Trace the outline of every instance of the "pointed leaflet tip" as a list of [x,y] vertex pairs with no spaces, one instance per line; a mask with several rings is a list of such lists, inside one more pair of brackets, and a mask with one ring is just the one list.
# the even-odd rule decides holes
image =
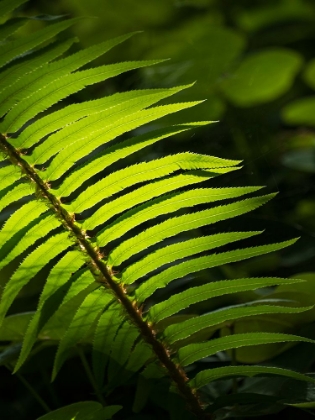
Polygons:
[[178,124],[179,125],[184,127],[187,126],[189,128],[191,125],[191,128],[195,128],[199,126],[209,125],[210,124],[218,122],[219,121],[204,120],[202,121],[196,121],[184,123]]

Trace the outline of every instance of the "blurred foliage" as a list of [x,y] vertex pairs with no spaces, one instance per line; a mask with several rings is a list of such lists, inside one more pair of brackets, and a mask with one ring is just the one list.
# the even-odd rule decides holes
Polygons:
[[[266,185],[268,190],[281,192],[274,201],[253,214],[230,222],[228,229],[265,230],[265,238],[279,240],[300,236],[299,242],[287,251],[203,273],[198,282],[241,276],[289,276],[303,278],[307,282],[292,286],[282,286],[272,290],[239,294],[233,302],[224,297],[192,309],[196,313],[260,299],[278,299],[289,305],[313,305],[315,300],[315,182],[315,2],[311,0],[194,0],[127,0],[33,0],[19,9],[26,15],[75,15],[88,16],[75,25],[73,32],[85,47],[131,31],[145,31],[128,41],[124,50],[114,49],[108,56],[112,62],[128,59],[171,58],[157,66],[128,74],[88,89],[71,99],[77,101],[131,88],[158,87],[197,82],[192,89],[179,95],[179,99],[207,99],[203,104],[174,117],[175,121],[190,119],[221,120],[217,123],[152,148],[136,158],[144,160],[169,152],[175,153],[187,149],[224,158],[245,159],[242,174],[225,175],[219,185]],[[237,385],[242,393],[225,396],[233,387],[232,380],[215,382],[204,389],[205,398],[213,402],[211,409],[219,419],[268,415],[271,420],[285,407],[285,417],[289,419],[314,417],[308,410],[314,405],[314,389],[285,379],[248,378]],[[53,386],[49,382],[49,368],[56,343],[66,327],[68,310],[64,308],[41,334],[29,363],[22,369],[22,373],[54,410],[63,405],[95,398],[93,388],[88,384],[78,356],[73,354]],[[12,314],[0,329],[2,374],[0,404],[1,419],[32,420],[44,414],[43,409],[23,382],[10,375],[20,342],[36,304],[40,280],[36,278],[12,309]],[[130,379],[120,391],[125,397],[124,408],[115,415],[115,419],[146,420],[164,418],[166,409],[171,406],[171,420],[186,419],[181,400],[174,394],[172,401],[164,400],[169,383]],[[292,347],[280,344],[238,349],[234,355],[218,355],[203,361],[211,367],[223,366],[233,358],[235,362],[271,364],[306,371],[314,371],[315,353],[310,345],[302,344]],[[221,331],[205,331],[205,339],[213,335],[262,330],[297,333],[314,338],[315,309],[301,314],[245,318],[232,325],[222,325]],[[27,32],[43,23],[35,20],[21,28],[19,33]],[[108,395],[108,404],[121,404],[121,394]],[[302,404],[303,412],[285,404],[293,399],[296,405]],[[82,347],[87,350],[90,337],[85,337]],[[72,312],[79,302],[68,302]],[[96,413],[101,409],[97,404],[90,402],[93,406]],[[2,272],[1,285],[5,282],[6,273]]]

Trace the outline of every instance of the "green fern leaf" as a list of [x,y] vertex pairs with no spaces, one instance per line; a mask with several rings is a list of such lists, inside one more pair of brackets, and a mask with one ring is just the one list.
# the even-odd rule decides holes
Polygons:
[[33,190],[31,186],[27,183],[20,183],[16,185],[9,191],[5,191],[5,193],[0,199],[0,211],[1,211],[14,202],[19,200],[25,197],[27,197],[33,194]]
[[158,63],[160,61],[144,61],[142,62],[129,62],[118,64],[108,65],[64,75],[63,77],[60,77],[60,69],[57,70],[59,77],[58,79],[52,79],[53,75],[49,74],[46,86],[42,86],[43,81],[39,80],[37,83],[33,83],[33,87],[36,89],[33,94],[26,93],[25,97],[21,98],[17,105],[8,113],[6,118],[0,126],[0,131],[8,133],[17,132],[25,123],[38,114],[46,110],[54,104],[70,95],[79,91],[85,87],[105,80],[131,70]]
[[129,356],[128,362],[125,367],[125,371],[121,379],[121,383],[130,377],[129,376],[137,372],[151,359],[155,359],[154,355],[151,348],[145,343],[143,341],[139,341],[134,348],[132,352]]
[[[127,92],[115,94],[107,97],[79,104],[70,105],[44,117],[27,127],[19,137],[17,143],[18,147],[29,147],[34,145],[44,137],[60,129],[64,128],[59,135],[59,142],[61,142],[65,135],[71,135],[71,130],[69,133],[67,126],[87,116],[103,112],[119,105],[121,107],[124,102],[133,99],[140,98],[152,95],[153,99],[153,103],[165,97],[167,97],[185,88],[186,86],[166,90],[165,89],[147,90]],[[53,142],[44,141],[44,144],[47,149],[47,146],[52,147],[54,143],[58,142],[58,136]]]
[[[0,232],[0,243],[2,247],[6,244],[8,240],[12,238],[12,234],[15,232],[16,234],[16,226],[18,226],[20,231],[27,226],[36,219],[42,214],[47,211],[46,205],[42,203],[38,203],[35,201],[31,201],[24,205],[11,215],[2,228]],[[0,262],[2,253],[0,247]]]
[[268,305],[246,306],[247,304],[233,308],[229,308],[220,310],[203,315],[199,317],[194,317],[178,324],[171,325],[166,328],[164,332],[164,336],[169,343],[173,343],[177,341],[185,339],[197,332],[213,326],[220,326],[227,322],[229,322],[240,319],[244,317],[249,317],[257,315],[288,313],[290,314],[299,313],[310,310],[313,307],[291,307]]
[[0,195],[4,189],[5,190],[8,186],[12,186],[16,181],[19,181],[20,177],[20,172],[16,167],[12,166],[5,166],[0,168],[0,180],[1,178]]
[[228,366],[226,367],[216,368],[208,370],[205,370],[197,374],[195,378],[190,381],[190,384],[193,388],[198,389],[215,380],[220,379],[227,377],[240,376],[247,376],[251,377],[257,375],[275,375],[287,377],[298,380],[310,382],[315,383],[314,378],[295,372],[291,370],[281,368],[261,366]]
[[[253,210],[271,199],[275,195],[269,195],[246,199],[238,202],[222,206],[215,207],[211,209],[176,217],[167,220],[153,227],[148,229],[132,238],[125,241],[111,252],[108,259],[108,263],[112,266],[118,266],[133,255],[140,252],[161,241],[182,232],[197,228],[240,215]],[[101,246],[104,242],[106,237],[106,231],[97,238]],[[108,240],[112,240],[117,238],[112,235]]]
[[[110,202],[105,204],[92,214],[89,218],[85,219],[82,225],[84,229],[88,230],[93,229],[99,225],[104,223],[114,216],[137,205],[174,190],[189,186],[199,182],[203,182],[211,178],[215,175],[207,171],[190,171],[190,172],[165,178],[143,186],[130,193],[125,194],[121,197],[114,199]],[[110,228],[117,225],[119,221],[115,221],[115,223],[109,226],[106,230],[107,234]],[[123,215],[122,220],[126,219]]]
[[[235,198],[255,191],[259,188],[253,187],[255,188],[241,188],[201,189],[192,190],[187,192],[170,194],[165,197],[158,198],[124,214],[121,218],[119,218],[107,228],[106,228],[102,234],[106,236],[108,241],[111,241],[116,238],[122,236],[132,228],[157,217],[164,214],[170,214],[184,208],[226,199]],[[113,265],[119,265],[119,263],[113,263]]]
[[[64,148],[53,160],[45,174],[45,179],[48,181],[59,179],[74,163],[98,147],[110,140],[122,134],[153,120],[169,114],[195,105],[196,103],[183,104],[160,107],[156,109],[143,110],[129,116],[120,120],[108,127],[102,123],[99,116],[88,118],[92,119],[93,129],[90,128],[90,121],[82,120],[83,125],[80,136],[75,143],[70,143],[69,147]],[[88,200],[84,195],[78,202]],[[69,154],[74,156],[70,162],[68,158]],[[77,129],[81,122],[74,127]],[[142,99],[140,106],[143,101]]]
[[226,294],[235,293],[243,291],[253,290],[264,287],[282,284],[292,284],[300,281],[296,279],[264,278],[246,278],[248,279],[225,280],[204,285],[203,286],[193,287],[185,291],[171,297],[167,300],[151,308],[150,315],[154,314],[155,311],[160,316],[164,318],[162,314],[164,309],[172,312],[173,308],[168,310],[169,305],[176,304],[176,308],[174,313],[179,312],[181,309],[193,304],[218,296],[222,296]]
[[[216,166],[220,167],[215,158],[208,157],[185,153],[185,154],[170,156],[153,161],[140,163],[115,172],[91,186],[74,201],[68,208],[72,211],[81,211],[98,203],[99,200],[103,198],[104,192],[106,190],[106,198],[129,187],[136,184],[164,177],[180,170],[212,169],[216,173]],[[57,195],[67,195],[72,191],[65,191],[62,184],[56,192]],[[231,166],[235,164],[235,161],[229,161]],[[221,165],[224,166],[224,161],[223,159]],[[86,177],[91,176],[87,172]],[[219,171],[221,174],[223,171]]]
[[[47,93],[52,86],[57,87],[55,82],[64,77],[71,78],[71,72],[73,72],[97,58],[113,47],[131,36],[131,34],[117,38],[113,40],[99,44],[90,48],[76,53],[69,57],[49,63],[53,57],[49,54],[47,60],[47,54],[41,55],[36,61],[37,69],[32,62],[33,71],[29,71],[24,77],[13,81],[13,83],[8,85],[5,91],[5,95],[2,101],[1,108],[2,114],[12,108],[13,116],[26,109],[25,102],[31,103],[30,101],[35,98],[35,102],[40,113],[47,108],[49,103],[53,104],[57,101],[51,100],[54,98],[47,98],[46,107],[41,110],[38,103],[40,97],[43,101],[43,94],[46,88]],[[9,132],[15,132],[14,128],[9,128],[8,125],[12,120],[10,112],[1,130]],[[73,79],[78,76],[73,75]]]
[[[45,243],[41,245],[27,256],[6,285],[1,298],[0,317],[0,323],[1,323],[9,307],[21,289],[47,264],[55,257],[70,246],[72,245],[68,237],[68,232],[63,232],[49,238]],[[37,264],[39,260],[41,264]]]
[[[71,300],[71,298],[78,294],[79,292],[73,292],[73,286],[71,290],[71,284],[73,284],[73,277],[71,282],[72,274],[76,272],[83,265],[84,260],[80,252],[76,251],[69,251],[64,255],[52,269],[48,277],[39,301],[37,310],[31,320],[29,324],[26,332],[18,362],[15,367],[16,371],[24,363],[32,348],[43,326],[45,326],[60,306]],[[84,290],[84,287],[82,283],[82,277],[79,276],[76,281],[80,286],[79,291]],[[93,276],[88,272],[86,272],[90,281],[87,285],[91,284],[94,280]]]
[[24,77],[29,74],[34,72],[41,67],[57,58],[67,51],[76,39],[71,39],[61,43],[55,43],[43,49],[32,53],[30,59],[22,58],[16,64],[12,65],[0,73],[0,80],[1,86],[0,91],[2,98],[0,110],[2,117],[14,105],[16,100],[15,95],[17,93],[21,90],[21,86],[24,86]]
[[[136,290],[137,297],[141,302],[159,288],[165,287],[170,282],[176,279],[180,278],[197,271],[218,266],[229,263],[242,260],[256,256],[261,255],[281,249],[296,242],[296,240],[292,240],[277,244],[259,246],[252,248],[245,248],[238,250],[192,259],[171,267],[151,278]],[[170,298],[165,302],[155,305],[150,311],[151,318],[156,322],[181,310],[186,308],[191,305],[190,301],[188,299],[179,301],[177,295]]]
[[99,319],[95,332],[93,344],[93,368],[95,379],[98,384],[102,384],[104,379],[106,369],[114,340],[118,331],[124,323],[124,317],[120,312],[116,304],[114,303],[103,313]]
[[4,267],[11,262],[20,255],[26,250],[46,236],[47,234],[52,232],[56,230],[60,225],[56,219],[51,215],[51,214],[47,213],[36,219],[37,222],[36,225],[30,225],[29,229],[24,232],[22,230],[22,235],[19,241],[10,242],[10,249],[4,248],[4,246],[1,250],[1,256],[0,269]]
[[109,361],[108,370],[108,378],[109,382],[113,382],[115,380],[116,376],[120,374],[123,369],[124,364],[128,361],[132,348],[135,342],[139,336],[139,332],[134,325],[126,321],[119,329],[111,346],[111,356]]
[[[101,144],[106,143],[108,136],[110,141],[118,135],[135,128],[145,123],[166,115],[172,112],[176,112],[192,106],[192,103],[174,105],[142,111],[141,110],[170,95],[170,93],[164,92],[162,93],[145,95],[141,94],[137,97],[125,101],[121,100],[119,104],[115,107],[106,108],[97,114],[93,113],[89,116],[52,136],[36,149],[28,160],[30,164],[37,164],[44,163],[58,152],[61,152],[50,165],[49,169],[45,175],[48,180],[58,179],[69,167],[69,162],[64,162],[64,157],[66,153],[74,152],[73,162],[74,162],[87,154],[86,147],[86,142],[89,142],[90,150],[96,149]],[[65,136],[68,138],[68,143],[65,149],[63,140]],[[121,126],[122,133],[117,132],[117,126]],[[113,136],[113,127],[115,127],[115,136]]]
[[67,357],[69,350],[76,345],[83,339],[102,312],[109,305],[113,298],[108,294],[104,294],[102,289],[96,289],[86,297],[76,313],[66,333],[61,339],[55,359],[53,370],[53,376],[54,378]]
[[[24,286],[36,276],[46,277],[36,311],[30,318],[15,371],[19,369],[30,355],[37,339],[59,340],[53,371],[53,378],[76,346],[92,344],[92,358],[95,380],[100,389],[110,392],[141,370],[142,378],[157,378],[168,374],[197,418],[205,418],[196,390],[210,381],[236,375],[277,374],[308,381],[312,379],[292,371],[269,367],[237,366],[201,371],[190,382],[184,368],[215,353],[255,344],[313,342],[309,339],[281,333],[259,333],[239,334],[202,342],[199,333],[210,328],[217,328],[236,319],[265,314],[293,314],[305,311],[311,307],[276,306],[274,301],[262,300],[191,317],[175,324],[172,316],[192,305],[215,297],[277,285],[299,283],[299,279],[255,278],[216,281],[199,286],[186,285],[187,289],[177,294],[165,292],[163,301],[156,303],[152,297],[156,290],[165,288],[173,281],[200,271],[276,251],[293,244],[294,240],[209,254],[213,249],[257,235],[262,232],[228,232],[196,237],[193,230],[245,214],[268,202],[275,194],[239,199],[245,195],[255,193],[261,187],[205,188],[192,189],[194,185],[238,169],[239,161],[189,153],[183,153],[141,162],[112,171],[110,166],[170,136],[211,123],[202,121],[163,127],[163,119],[153,131],[147,125],[168,115],[196,106],[200,102],[184,102],[167,105],[155,105],[160,101],[182,91],[191,85],[165,89],[150,89],[119,93],[100,99],[64,106],[61,100],[88,86],[128,71],[159,63],[161,60],[126,62],[87,68],[88,64],[133,35],[128,34],[69,55],[64,55],[76,39],[57,42],[55,37],[78,20],[59,21],[22,38],[11,40],[7,37],[24,23],[25,19],[6,21],[0,28],[0,34],[5,42],[0,45],[1,120],[0,127],[0,209],[4,222],[0,232],[0,270],[15,264],[15,273],[8,275],[0,303],[0,322],[4,318],[12,303]],[[23,0],[0,0],[0,10],[5,14],[22,4]],[[122,140],[118,137],[141,128],[142,132]],[[211,208],[192,210],[196,206],[210,204]],[[212,204],[222,200],[230,200],[226,205]],[[73,413],[71,405],[69,410],[65,406],[65,415]],[[149,309],[146,301],[152,299]]]
[[68,196],[77,189],[89,178],[102,171],[103,169],[118,161],[147,146],[163,139],[199,125],[200,124],[194,123],[187,126],[177,126],[154,131],[147,134],[141,135],[121,143],[116,146],[109,147],[103,156],[87,162],[87,164],[72,172],[65,180],[60,188],[56,192],[56,196]]
[[181,259],[228,244],[235,241],[251,237],[262,232],[232,232],[230,233],[226,233],[213,235],[206,237],[202,237],[181,242],[162,248],[148,255],[136,263],[129,266],[122,272],[121,281],[125,284],[131,284],[138,279],[160,267],[175,261]]
[[272,343],[301,341],[315,344],[315,341],[313,340],[302,337],[298,337],[290,334],[270,333],[246,333],[244,334],[236,334],[215,339],[208,342],[191,344],[179,349],[178,356],[181,365],[186,366],[191,364],[199,360],[222,351],[239,348],[244,346],[268,344]]
[[0,68],[4,66],[13,60],[18,56],[29,51],[48,40],[54,37],[61,32],[65,30],[77,22],[80,19],[72,19],[56,23],[42,29],[37,32],[26,37],[21,38],[4,44],[0,46],[0,53],[1,59]]

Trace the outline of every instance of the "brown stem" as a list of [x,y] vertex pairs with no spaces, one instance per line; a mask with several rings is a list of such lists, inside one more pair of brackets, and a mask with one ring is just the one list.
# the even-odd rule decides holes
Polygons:
[[150,345],[162,365],[168,372],[170,376],[177,386],[179,391],[184,398],[191,412],[199,419],[211,419],[210,415],[205,413],[202,407],[202,404],[196,392],[188,384],[188,379],[183,368],[174,363],[165,347],[155,336],[155,332],[141,316],[141,311],[135,302],[132,302],[127,295],[123,287],[112,278],[111,272],[101,258],[99,249],[93,245],[84,232],[75,222],[73,216],[68,213],[62,206],[61,201],[50,192],[48,184],[43,181],[37,173],[35,169],[24,160],[19,152],[7,141],[7,137],[1,135],[0,140],[0,145],[3,152],[7,154],[13,164],[19,166],[28,179],[34,184],[39,191],[42,197],[48,201],[52,209],[57,215],[65,229],[71,233],[79,246],[88,256],[90,260],[89,268],[98,281],[113,292],[117,299],[125,309],[131,320],[137,327],[140,331],[144,340]]

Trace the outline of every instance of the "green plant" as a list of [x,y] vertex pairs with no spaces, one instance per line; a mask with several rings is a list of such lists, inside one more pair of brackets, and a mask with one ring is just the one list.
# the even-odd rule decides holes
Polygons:
[[[300,283],[299,279],[259,278],[209,281],[195,285],[176,281],[196,272],[279,250],[293,243],[296,239],[279,243],[226,250],[222,247],[255,236],[261,232],[227,232],[198,237],[195,232],[202,227],[247,213],[269,201],[274,195],[253,196],[262,187],[206,188],[191,189],[193,185],[240,168],[237,161],[190,153],[177,154],[127,166],[118,166],[110,172],[106,169],[134,153],[174,135],[210,123],[193,122],[152,130],[125,140],[115,141],[117,137],[165,116],[195,106],[199,102],[186,102],[154,106],[158,102],[188,87],[131,91],[77,104],[63,106],[60,101],[86,87],[128,71],[155,64],[160,61],[127,62],[80,69],[128,38],[130,34],[64,56],[75,40],[66,38],[55,42],[55,37],[77,21],[73,19],[57,21],[30,35],[1,43],[1,123],[0,210],[5,210],[6,219],[1,231],[0,268],[6,278],[0,306],[0,318],[4,326],[11,318],[4,318],[17,295],[32,280],[45,279],[36,312],[29,320],[17,362],[9,351],[8,367],[12,363],[16,373],[33,351],[40,351],[40,346],[34,347],[38,338],[62,323],[54,337],[59,343],[52,374],[54,378],[72,351],[77,347],[100,401],[137,372],[143,382],[168,375],[190,411],[198,418],[210,418],[209,401],[198,390],[219,378],[273,374],[313,382],[312,378],[291,370],[268,366],[232,365],[203,370],[194,363],[225,350],[234,350],[243,346],[314,340],[289,334],[267,332],[235,334],[208,340],[219,325],[232,325],[235,319],[262,314],[300,313],[311,308],[276,304],[262,300],[199,315],[183,311],[198,303],[218,296],[283,284]],[[72,418],[74,412],[83,418],[89,413],[93,418],[110,418],[120,407],[81,404],[62,410],[59,419]],[[0,31],[4,42],[25,20],[6,20]],[[5,15],[24,1],[0,0],[0,16]],[[92,343],[92,376],[79,343]],[[192,210],[221,200],[232,200],[227,204]],[[172,283],[181,289],[174,293],[168,286]],[[251,193],[249,199],[233,200]],[[207,253],[218,247],[219,253]]]

